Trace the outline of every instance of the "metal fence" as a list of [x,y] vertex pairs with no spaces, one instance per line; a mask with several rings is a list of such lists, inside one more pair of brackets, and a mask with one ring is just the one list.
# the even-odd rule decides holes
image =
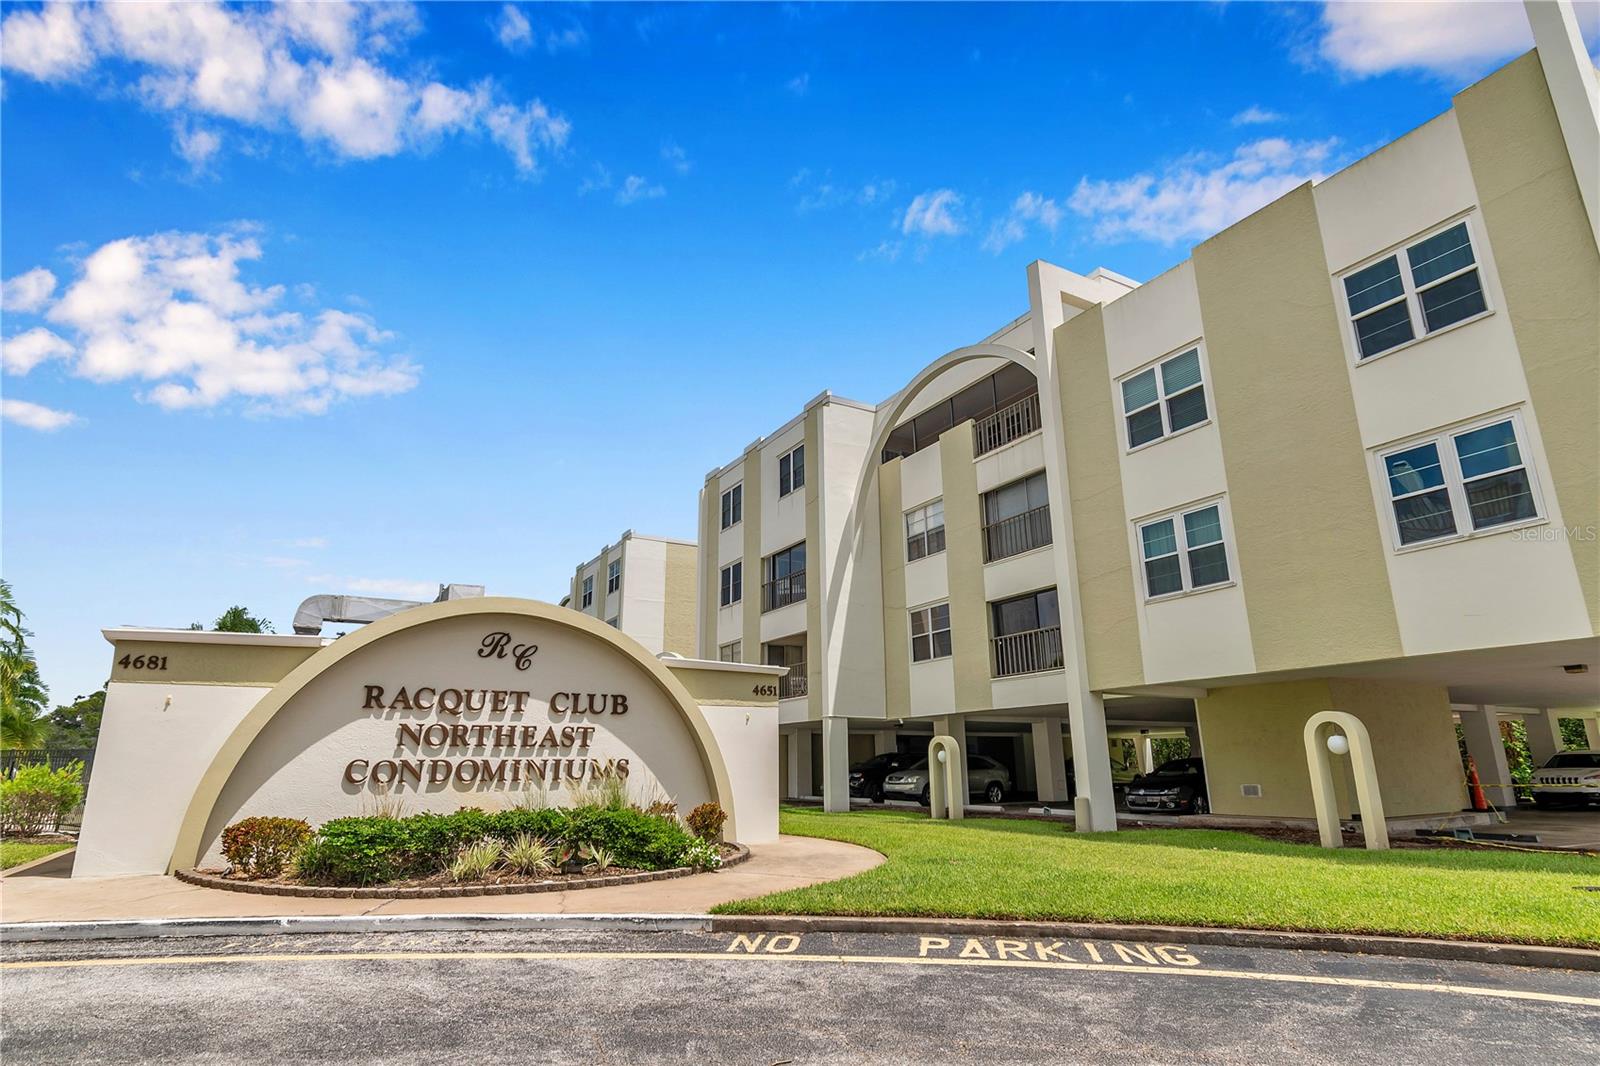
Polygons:
[[806,589],[805,571],[801,570],[765,583],[763,587],[763,611],[771,611],[805,599]]
[[974,455],[979,456],[1041,429],[1041,419],[1038,393],[1032,393],[1022,399],[979,420],[974,423]]
[[1052,543],[1049,507],[1047,505],[983,526],[984,561],[991,562],[1019,554]]
[[780,699],[804,697],[808,695],[808,686],[807,663],[801,662],[789,666],[787,674],[779,679],[779,695]]
[[[8,750],[0,751],[0,779],[11,780],[21,767],[42,764],[55,771],[78,760],[83,763],[82,781],[86,795],[94,761],[95,748],[69,748],[71,749]],[[58,831],[65,829],[75,829],[81,825],[83,807],[80,803],[76,808],[59,820],[52,828]]]
[[1060,627],[1047,627],[1034,630],[992,638],[994,677],[1003,677],[1063,668],[1064,663]]

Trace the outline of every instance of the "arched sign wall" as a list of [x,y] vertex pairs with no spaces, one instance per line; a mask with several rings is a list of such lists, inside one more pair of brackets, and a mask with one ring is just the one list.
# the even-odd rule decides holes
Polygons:
[[610,779],[623,781],[636,801],[670,796],[684,811],[712,799],[729,811],[728,837],[737,840],[736,812],[726,767],[703,711],[679,680],[638,644],[595,618],[532,601],[488,597],[417,607],[364,627],[326,646],[293,671],[248,712],[221,747],[201,779],[179,829],[169,868],[193,866],[214,849],[224,826],[249,815],[290,816],[318,823],[376,808],[378,796],[401,802],[407,812],[452,811],[462,806],[503,807],[525,793],[556,806],[569,802],[574,792]]

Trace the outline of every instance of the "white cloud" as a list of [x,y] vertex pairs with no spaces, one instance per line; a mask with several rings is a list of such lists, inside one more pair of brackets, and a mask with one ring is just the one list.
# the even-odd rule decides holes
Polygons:
[[44,268],[36,268],[4,281],[0,288],[0,306],[3,310],[22,313],[32,313],[41,309],[56,287],[57,279],[52,272]]
[[904,235],[938,236],[959,235],[965,228],[960,216],[963,201],[960,195],[947,187],[922,193],[915,197],[902,218],[901,231]]
[[[1360,78],[1398,70],[1418,70],[1456,81],[1478,76],[1495,64],[1530,49],[1533,37],[1521,2],[1487,2],[1483,0],[1436,0],[1432,2],[1347,2],[1325,3],[1321,16],[1318,55],[1343,73]],[[1582,31],[1591,44],[1600,30],[1600,4],[1581,2],[1573,5]]]
[[661,185],[652,183],[647,179],[638,175],[628,175],[616,195],[616,202],[624,206],[641,200],[659,198],[666,195],[666,190]]
[[583,179],[578,189],[579,195],[586,195],[591,192],[609,189],[613,186],[612,173],[603,165],[595,162],[591,174]]
[[237,406],[256,414],[321,413],[340,399],[405,392],[417,384],[419,370],[409,359],[391,352],[393,337],[365,315],[328,307],[306,314],[282,309],[285,286],[253,286],[241,277],[241,265],[261,258],[262,250],[248,225],[216,234],[174,232],[115,240],[93,251],[80,263],[77,277],[44,313],[68,338],[37,328],[5,342],[6,371],[21,374],[49,357],[66,360],[75,375],[101,383],[133,381],[140,399],[168,409]]
[[516,53],[532,45],[533,33],[531,23],[516,5],[507,3],[503,7],[496,28],[497,37],[503,47]]
[[0,58],[7,70],[50,83],[85,78],[98,72],[110,79],[129,71],[127,89],[151,109],[175,116],[175,149],[193,166],[203,166],[220,147],[217,130],[196,120],[227,120],[253,129],[287,130],[344,158],[369,159],[425,147],[444,132],[485,135],[508,151],[524,174],[537,171],[539,153],[565,143],[570,126],[538,100],[507,101],[493,81],[482,81],[469,91],[418,76],[424,66],[394,55],[420,27],[410,4],[288,3],[234,7],[211,2],[80,5],[53,2],[36,11],[13,11],[0,24],[5,46]]
[[1235,126],[1270,124],[1281,122],[1284,116],[1280,113],[1265,109],[1258,105],[1252,105],[1232,116],[1231,124]]
[[440,594],[438,582],[412,581],[406,579],[346,577],[325,574],[309,575],[306,581],[340,593],[363,593],[376,596],[430,602]]
[[1064,210],[1053,200],[1031,191],[1026,191],[1016,198],[1006,216],[993,224],[983,244],[984,249],[997,254],[1008,246],[1024,239],[1031,224],[1036,224],[1054,235],[1064,216]]
[[33,430],[44,432],[53,432],[79,421],[77,416],[69,412],[62,411],[25,401],[10,399],[0,400],[0,418]]
[[1094,220],[1097,239],[1147,239],[1169,244],[1187,238],[1208,237],[1305,182],[1319,180],[1327,172],[1337,141],[1293,142],[1280,138],[1269,138],[1242,145],[1225,163],[1199,154],[1178,161],[1159,175],[1141,174],[1118,180],[1081,180],[1067,203],[1074,212]]
[[302,549],[322,549],[327,547],[329,542],[326,536],[310,536],[291,539],[289,543],[291,547]]
[[808,168],[802,168],[789,179],[789,186],[799,194],[795,208],[802,213],[852,204],[863,207],[877,206],[892,196],[898,184],[892,179],[874,179],[858,186],[852,183],[835,183],[830,169],[819,175]]
[[42,362],[52,359],[64,359],[73,354],[73,347],[50,330],[39,326],[0,342],[0,363],[6,373],[20,376],[25,375]]
[[785,83],[785,88],[792,94],[796,96],[804,96],[809,90],[810,75],[807,71],[796,76]]
[[903,242],[884,240],[873,248],[864,250],[857,255],[857,260],[861,262],[876,260],[888,262],[893,262],[898,259],[902,249]]
[[692,164],[683,148],[674,142],[668,140],[661,149],[661,159],[681,175],[686,175],[692,170]]

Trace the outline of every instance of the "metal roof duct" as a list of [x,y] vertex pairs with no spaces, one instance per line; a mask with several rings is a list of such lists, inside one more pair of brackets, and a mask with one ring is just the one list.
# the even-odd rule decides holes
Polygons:
[[[365,624],[410,608],[423,605],[424,601],[417,601],[350,595],[322,594],[309,597],[300,604],[294,616],[293,627],[295,634],[319,635],[325,622],[340,624]],[[485,587],[481,585],[449,584],[439,586],[439,594],[433,602],[485,596]]]

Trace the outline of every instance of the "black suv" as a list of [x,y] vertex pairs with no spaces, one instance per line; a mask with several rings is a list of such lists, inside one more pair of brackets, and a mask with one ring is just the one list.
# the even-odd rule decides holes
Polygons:
[[1149,774],[1136,777],[1127,787],[1126,804],[1130,812],[1175,813],[1206,814],[1209,809],[1202,759],[1198,758],[1185,758],[1166,761]]
[[868,798],[875,802],[884,802],[883,782],[886,775],[907,767],[917,760],[916,756],[899,753],[882,753],[852,767],[849,774],[849,792],[852,797]]

